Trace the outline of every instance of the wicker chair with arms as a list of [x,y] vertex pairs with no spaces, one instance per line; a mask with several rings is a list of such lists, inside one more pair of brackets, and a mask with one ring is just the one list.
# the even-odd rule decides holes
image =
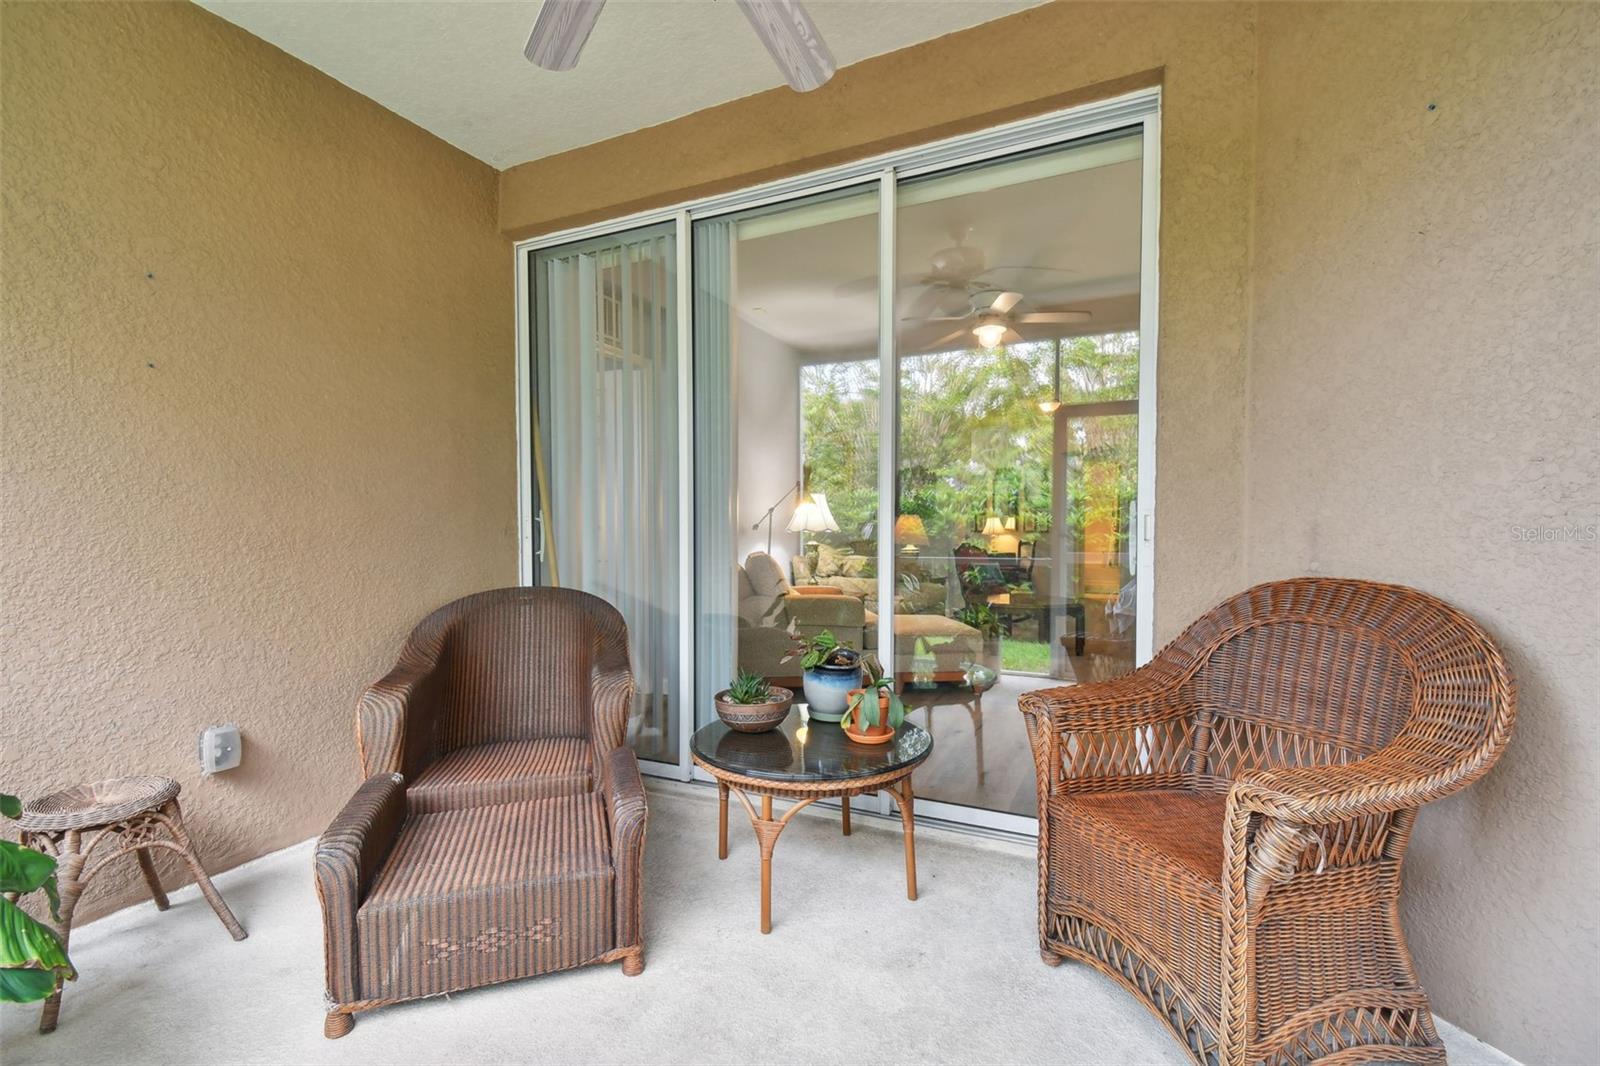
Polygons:
[[1171,1027],[1198,1062],[1219,1064],[1445,1060],[1427,1000],[1413,967],[1397,915],[1402,861],[1419,806],[1454,792],[1487,772],[1510,740],[1516,709],[1514,683],[1499,650],[1473,621],[1441,601],[1413,589],[1353,580],[1299,579],[1256,586],[1208,613],[1135,673],[1103,682],[1031,693],[1021,699],[1035,758],[1039,806],[1039,917],[1042,956],[1053,966],[1066,957],[1089,962],[1126,986]]
[[405,776],[407,808],[415,814],[591,791],[603,776],[604,761],[612,750],[623,746],[634,694],[625,622],[615,608],[595,596],[572,589],[518,587],[488,591],[460,599],[431,613],[411,633],[393,670],[363,693],[357,712],[357,741],[364,777],[397,771]]
[[620,961],[629,976],[643,971],[642,865],[647,809],[635,755],[623,742],[634,693],[625,623],[614,607],[581,591],[514,587],[468,596],[433,613],[415,629],[394,670],[365,693],[358,708],[358,743],[366,779],[318,842],[314,869],[324,919],[328,1037],[348,1034],[355,1013],[397,1002],[594,963]]

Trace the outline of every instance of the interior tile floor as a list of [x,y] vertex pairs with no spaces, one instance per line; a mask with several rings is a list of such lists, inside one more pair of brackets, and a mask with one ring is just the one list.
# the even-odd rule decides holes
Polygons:
[[[74,937],[73,956],[83,976],[67,990],[59,1031],[45,1038],[36,1033],[37,1008],[6,1005],[0,1013],[0,1058],[9,1066],[52,1063],[899,1063],[1184,1063],[1185,1055],[1154,1018],[1109,980],[1082,965],[1044,966],[1035,952],[1035,860],[1031,846],[925,828],[917,834],[921,899],[906,901],[898,822],[858,816],[852,837],[841,837],[836,814],[809,809],[793,820],[775,854],[773,933],[758,932],[758,851],[747,824],[731,822],[729,860],[717,862],[715,793],[706,787],[652,783],[647,865],[648,966],[641,977],[625,978],[617,965],[593,967],[362,1014],[352,1034],[336,1042],[323,1038],[321,926],[311,878],[311,843],[303,843],[218,876],[216,882],[251,935],[233,943],[191,886],[175,893],[165,915],[145,903],[86,926]],[[1452,1063],[1462,1066],[1512,1061],[1451,1025],[1440,1023]]]

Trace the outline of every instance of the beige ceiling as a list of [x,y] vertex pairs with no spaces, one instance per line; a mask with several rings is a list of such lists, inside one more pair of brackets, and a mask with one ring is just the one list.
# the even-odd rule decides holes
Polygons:
[[[540,5],[536,0],[408,0],[196,0],[202,6],[275,45],[497,169],[589,144],[783,84],[780,74],[732,0],[609,0],[575,70],[554,74],[531,65],[521,53]],[[840,67],[1037,5],[1042,0],[808,0],[807,6]]]

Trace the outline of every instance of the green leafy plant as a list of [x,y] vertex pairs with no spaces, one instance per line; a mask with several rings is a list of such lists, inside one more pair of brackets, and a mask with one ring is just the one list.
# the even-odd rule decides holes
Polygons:
[[742,705],[757,705],[769,702],[772,695],[770,684],[764,676],[742,669],[738,675],[729,686],[727,692],[727,702]]
[[956,613],[955,619],[961,623],[980,632],[985,638],[994,638],[1001,634],[1002,626],[998,616],[988,604],[973,604],[963,608]]
[[[76,974],[56,933],[23,911],[9,896],[44,891],[52,918],[59,922],[59,902],[55,873],[55,859],[6,839],[0,842],[0,897],[0,1001],[23,1003],[45,999],[58,989],[62,981],[75,979]],[[13,795],[0,795],[0,814],[13,820],[21,815],[21,802]]]
[[851,694],[840,725],[848,729],[853,718],[862,729],[879,727],[885,703],[889,728],[897,730],[903,724],[906,712],[903,701],[895,689],[893,678],[885,676],[881,664],[875,656],[869,655],[862,660],[865,675],[862,689]]
[[854,667],[860,661],[859,653],[843,644],[827,629],[809,637],[797,635],[791,625],[791,636],[794,642],[793,650],[782,661],[786,663],[798,657],[803,670],[810,670],[822,666]]

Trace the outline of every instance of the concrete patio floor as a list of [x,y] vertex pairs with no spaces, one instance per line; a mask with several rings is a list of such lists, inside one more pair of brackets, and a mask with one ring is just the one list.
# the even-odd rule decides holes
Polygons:
[[[859,816],[853,836],[841,838],[835,814],[802,812],[784,833],[775,855],[773,933],[758,933],[758,850],[737,806],[731,816],[729,860],[715,858],[715,800],[709,788],[652,783],[647,869],[647,968],[640,978],[624,978],[618,966],[598,966],[362,1014],[352,1034],[335,1042],[322,1037],[322,944],[308,842],[265,857],[215,879],[251,936],[233,943],[192,887],[176,892],[166,915],[147,902],[82,928],[71,947],[82,978],[68,987],[58,1032],[44,1038],[36,1033],[37,1008],[5,1006],[0,1051],[7,1066],[55,1063],[878,1063],[1186,1063],[1187,1057],[1159,1023],[1114,983],[1083,965],[1044,966],[1036,953],[1033,848],[925,827],[917,833],[921,899],[905,900],[899,823]],[[1452,1064],[1466,1066],[1513,1061],[1453,1026],[1440,1024]]]

